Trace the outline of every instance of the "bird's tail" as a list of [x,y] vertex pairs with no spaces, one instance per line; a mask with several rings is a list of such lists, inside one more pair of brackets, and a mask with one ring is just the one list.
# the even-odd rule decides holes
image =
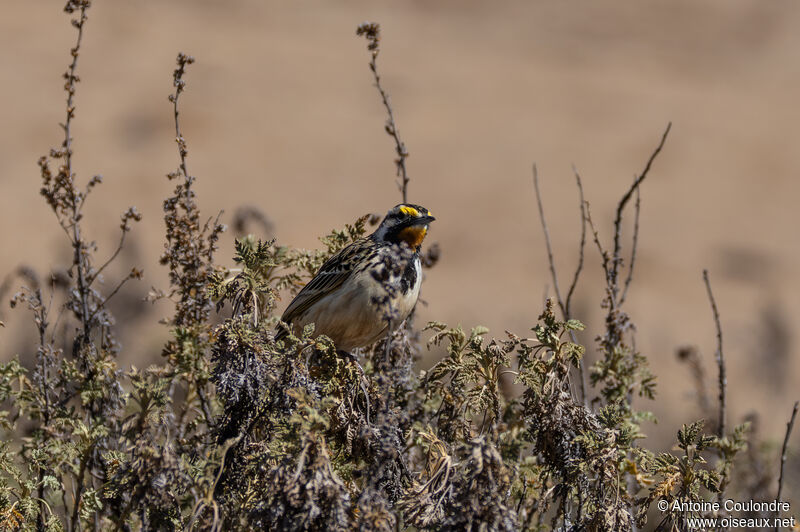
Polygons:
[[275,331],[274,340],[276,341],[284,339],[289,333],[289,329],[287,325],[281,321],[276,327]]

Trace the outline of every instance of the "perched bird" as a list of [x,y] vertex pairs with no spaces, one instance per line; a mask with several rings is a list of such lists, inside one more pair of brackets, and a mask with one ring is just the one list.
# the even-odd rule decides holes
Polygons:
[[[314,335],[324,334],[332,339],[338,350],[349,353],[353,349],[370,345],[388,333],[387,304],[392,314],[392,325],[397,326],[407,317],[417,302],[421,283],[421,262],[419,256],[420,246],[427,232],[429,223],[435,219],[427,209],[418,205],[400,204],[391,209],[376,230],[370,235],[348,245],[325,262],[316,274],[287,307],[281,319],[298,336],[306,324],[315,323]],[[386,275],[384,263],[388,260],[398,261],[398,246],[407,246],[411,252],[405,268],[397,275]],[[276,341],[284,337],[289,331],[282,326],[275,335]]]

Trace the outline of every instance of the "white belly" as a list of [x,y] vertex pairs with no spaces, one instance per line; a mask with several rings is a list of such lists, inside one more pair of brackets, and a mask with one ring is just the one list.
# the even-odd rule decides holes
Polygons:
[[[301,328],[309,323],[315,323],[314,336],[324,334],[333,340],[337,348],[346,351],[369,345],[383,337],[389,330],[389,318],[384,305],[377,304],[375,300],[380,300],[387,294],[381,284],[368,272],[359,272],[349,279],[337,290],[319,300],[296,324]],[[396,289],[397,295],[393,305],[395,313],[391,318],[391,327],[397,327],[407,318],[417,301],[419,295],[421,274],[421,265],[419,259],[415,258],[413,267],[417,270],[416,281],[406,294],[400,292],[400,277],[389,280],[391,287]]]

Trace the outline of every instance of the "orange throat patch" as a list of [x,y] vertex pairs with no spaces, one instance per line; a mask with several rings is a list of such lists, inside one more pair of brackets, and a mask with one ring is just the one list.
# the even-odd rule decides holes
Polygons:
[[407,244],[413,250],[420,246],[427,233],[427,229],[426,226],[413,226],[401,230],[398,235],[399,239]]

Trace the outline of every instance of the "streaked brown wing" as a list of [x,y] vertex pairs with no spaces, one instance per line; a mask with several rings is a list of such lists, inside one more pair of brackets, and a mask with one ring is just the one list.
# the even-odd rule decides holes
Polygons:
[[356,264],[353,258],[365,244],[367,240],[359,240],[347,246],[326,261],[314,277],[298,294],[285,310],[281,318],[285,323],[289,324],[302,315],[312,306],[323,297],[339,288],[352,274]]

